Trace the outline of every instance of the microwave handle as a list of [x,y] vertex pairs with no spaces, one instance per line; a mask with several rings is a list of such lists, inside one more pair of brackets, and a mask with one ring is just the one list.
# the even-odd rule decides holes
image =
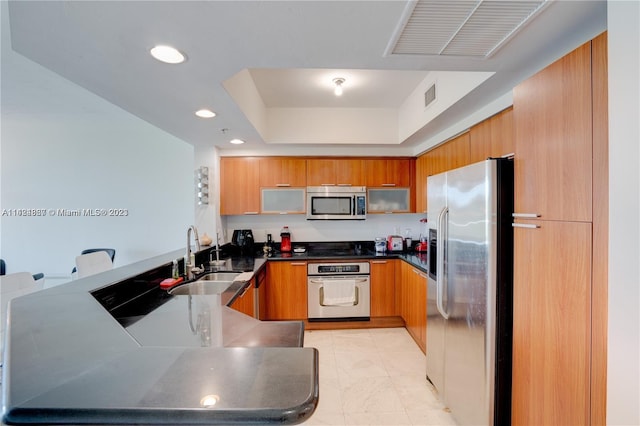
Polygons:
[[352,197],[352,216],[355,216],[356,212],[356,197],[354,194]]

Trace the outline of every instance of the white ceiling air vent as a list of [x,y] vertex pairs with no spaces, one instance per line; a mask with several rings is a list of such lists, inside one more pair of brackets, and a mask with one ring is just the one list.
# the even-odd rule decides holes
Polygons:
[[453,56],[465,56],[486,58],[492,55],[520,29],[549,4],[551,0],[528,1],[440,0],[418,0],[409,4],[403,19],[397,29],[387,49],[386,54],[444,55]]
[[429,106],[436,98],[436,85],[434,82],[434,84],[430,86],[427,90],[424,95],[425,104],[425,108]]

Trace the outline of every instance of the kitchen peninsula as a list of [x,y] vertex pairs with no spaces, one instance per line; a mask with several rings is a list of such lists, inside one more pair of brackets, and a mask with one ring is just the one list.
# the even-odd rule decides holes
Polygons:
[[[218,342],[203,342],[198,339],[175,336],[176,329],[185,332],[191,325],[191,296],[171,296],[148,312],[140,311],[138,317],[116,317],[112,303],[121,292],[108,291],[125,282],[128,288],[157,287],[162,278],[169,277],[173,260],[181,258],[184,252],[180,250],[18,298],[11,302],[5,348],[2,388],[3,420],[6,424],[293,424],[304,422],[313,412],[318,402],[318,351],[312,348],[302,348],[302,324],[293,322],[264,323],[238,313],[225,306],[224,300],[231,300],[244,289],[234,282],[220,297],[223,304],[211,309],[211,315],[221,319],[224,329]],[[257,273],[265,264],[264,259],[255,259],[252,272]]]

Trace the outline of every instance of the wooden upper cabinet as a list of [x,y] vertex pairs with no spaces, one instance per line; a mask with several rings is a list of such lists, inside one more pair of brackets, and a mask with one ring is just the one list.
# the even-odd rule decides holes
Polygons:
[[513,108],[509,108],[472,127],[470,131],[470,163],[474,163],[485,160],[490,157],[494,158],[503,156],[514,153],[515,149],[515,137],[513,125]]
[[416,176],[415,185],[416,213],[427,213],[427,199],[426,188],[427,178],[430,174],[431,167],[430,169],[429,157],[427,154],[423,154],[416,159]]
[[220,215],[229,215],[258,214],[260,209],[259,174],[259,159],[252,157],[222,157],[220,160]]
[[412,163],[416,160],[408,159],[396,159],[391,158],[387,159],[364,159],[365,185],[369,187],[411,187],[412,175],[414,168]]
[[515,167],[515,213],[539,215],[542,220],[592,221],[592,109],[591,46],[589,42],[570,53],[514,88]]
[[308,159],[306,163],[307,186],[339,185],[364,186],[362,159]]
[[307,185],[306,180],[306,166],[307,162],[305,159],[280,157],[266,157],[260,159],[260,187],[304,187]]

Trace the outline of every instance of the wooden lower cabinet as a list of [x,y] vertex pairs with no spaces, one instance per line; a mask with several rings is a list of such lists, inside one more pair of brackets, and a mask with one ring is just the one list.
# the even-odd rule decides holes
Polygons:
[[260,304],[264,303],[265,309],[264,315],[266,320],[302,320],[307,319],[307,262],[303,261],[271,261],[267,263],[267,277],[264,292],[264,301],[261,297]]
[[386,260],[371,260],[370,263],[370,317],[379,317],[392,316],[396,315],[395,303],[396,291],[395,275],[397,264],[401,261],[393,259]]
[[400,301],[397,305],[399,309],[399,313],[405,322],[406,328],[423,352],[426,352],[426,323],[427,319],[426,315],[427,283],[426,275],[407,263],[401,262],[400,284],[398,294]]
[[255,288],[253,280],[251,283],[240,296],[239,295],[230,307],[240,312],[253,317],[255,316],[254,308]]
[[514,272],[513,367],[512,425],[591,425],[590,412],[591,324],[591,270],[592,236],[591,222],[533,221],[517,220],[518,224],[533,225],[539,228],[514,228]]

